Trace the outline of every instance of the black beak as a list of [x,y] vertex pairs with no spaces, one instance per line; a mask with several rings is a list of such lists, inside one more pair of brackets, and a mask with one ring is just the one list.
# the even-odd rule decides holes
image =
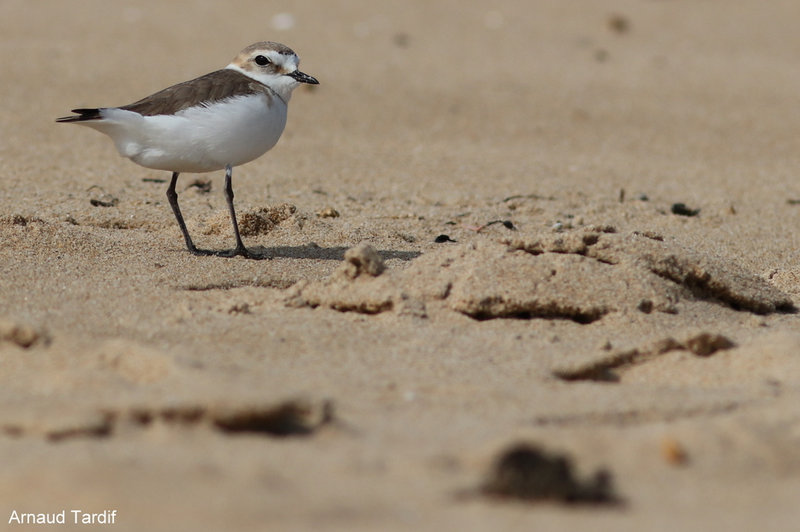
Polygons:
[[301,83],[306,83],[314,85],[320,84],[317,79],[298,70],[297,70],[287,75],[291,77],[297,81]]

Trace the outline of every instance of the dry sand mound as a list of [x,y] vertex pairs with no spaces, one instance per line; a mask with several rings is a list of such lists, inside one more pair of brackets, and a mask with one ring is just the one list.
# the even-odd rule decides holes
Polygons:
[[376,313],[399,308],[420,307],[431,301],[445,301],[448,308],[479,320],[497,318],[564,318],[587,324],[613,312],[679,312],[681,300],[700,300],[760,314],[794,311],[791,298],[762,279],[732,264],[713,259],[681,246],[667,243],[658,235],[638,232],[619,234],[611,227],[590,227],[563,233],[525,234],[499,242],[490,240],[457,246],[426,254],[406,270],[380,274],[380,269],[362,276],[356,264],[364,261],[364,255],[376,255],[368,245],[352,250],[342,267],[324,281],[299,283],[291,290],[287,301],[292,306],[329,307],[337,310]]

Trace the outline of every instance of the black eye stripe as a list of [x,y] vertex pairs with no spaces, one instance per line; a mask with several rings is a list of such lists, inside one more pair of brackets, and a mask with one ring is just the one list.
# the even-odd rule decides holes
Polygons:
[[255,57],[255,62],[260,66],[265,66],[271,63],[270,59],[263,55],[259,55]]

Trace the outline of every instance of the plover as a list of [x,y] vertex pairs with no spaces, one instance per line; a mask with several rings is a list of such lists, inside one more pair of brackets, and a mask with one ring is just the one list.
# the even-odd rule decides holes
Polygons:
[[[59,118],[55,121],[89,126],[111,137],[119,153],[144,167],[172,172],[167,196],[189,251],[196,255],[251,256],[241,239],[233,203],[232,169],[257,158],[275,146],[286,126],[287,106],[293,90],[302,83],[318,84],[317,79],[298,70],[299,58],[289,47],[275,42],[259,42],[245,48],[224,68],[189,81],[174,85],[128,105],[117,107],[72,109],[77,115]],[[179,207],[175,186],[180,173],[202,173],[225,169],[225,195],[237,244],[233,251],[216,252],[199,249],[195,246],[189,234]]]

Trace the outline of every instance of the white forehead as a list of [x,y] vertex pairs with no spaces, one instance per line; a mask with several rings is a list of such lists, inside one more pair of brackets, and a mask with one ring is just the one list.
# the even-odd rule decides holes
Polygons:
[[254,58],[259,55],[263,55],[270,59],[275,65],[281,65],[290,70],[294,70],[297,69],[299,62],[298,56],[294,53],[288,54],[273,50],[264,49],[262,50],[253,52],[250,57]]

